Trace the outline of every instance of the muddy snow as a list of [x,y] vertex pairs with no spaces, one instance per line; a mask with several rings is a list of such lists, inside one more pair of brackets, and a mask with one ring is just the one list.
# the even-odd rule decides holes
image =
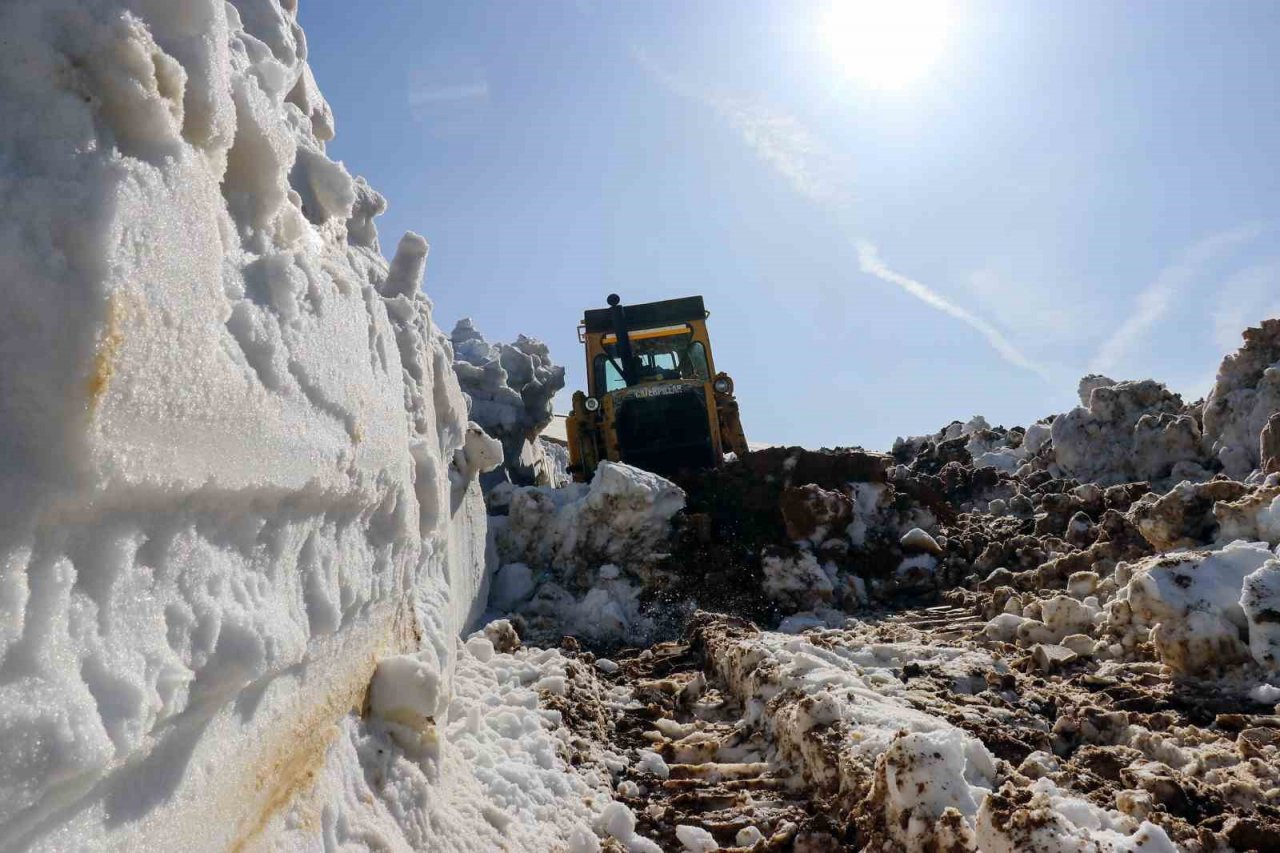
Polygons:
[[896,443],[889,453],[771,447],[675,485],[619,465],[604,465],[590,486],[514,491],[508,516],[495,522],[500,568],[489,607],[535,643],[565,634],[564,653],[581,663],[573,688],[554,700],[588,753],[605,748],[627,763],[613,772],[613,796],[632,810],[637,832],[671,850],[1268,850],[1280,846],[1280,565],[1276,514],[1280,499],[1269,398],[1280,364],[1280,320],[1247,331],[1243,348],[1225,360],[1211,397],[1189,405],[1155,381],[1117,382],[1093,375],[1080,382],[1081,406],[1024,428],[994,427],[980,416]]

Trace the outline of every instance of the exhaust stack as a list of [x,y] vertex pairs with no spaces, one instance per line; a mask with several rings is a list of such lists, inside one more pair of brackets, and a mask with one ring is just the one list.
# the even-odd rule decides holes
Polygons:
[[624,310],[620,303],[620,297],[616,294],[610,294],[607,298],[607,303],[610,307],[613,327],[617,343],[617,350],[621,364],[624,381],[628,387],[636,384],[633,353]]

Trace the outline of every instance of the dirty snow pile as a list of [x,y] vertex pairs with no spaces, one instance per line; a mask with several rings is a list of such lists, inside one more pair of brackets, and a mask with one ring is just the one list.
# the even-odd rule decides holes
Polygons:
[[[693,629],[718,675],[747,708],[747,717],[770,731],[782,758],[803,771],[810,784],[838,798],[858,825],[861,846],[901,850],[1064,851],[1084,849],[1173,851],[1177,849],[1161,828],[1061,791],[1047,778],[1033,784],[1010,766],[997,761],[980,739],[936,715],[916,708],[901,673],[908,664],[918,670],[927,668],[961,694],[976,694],[1001,680],[1008,670],[998,656],[974,650],[933,645],[923,641],[869,642],[865,633],[824,632],[801,638],[759,631],[711,617]],[[997,788],[1034,790],[1053,805],[1048,821],[1018,820],[1000,812]]]
[[179,3],[54,0],[0,6],[0,207],[0,270],[9,307],[0,317],[0,662],[0,849],[225,849],[250,844],[332,756],[337,732],[359,750],[357,713],[379,656],[414,651],[419,637],[444,650],[432,672],[447,685],[455,656],[451,641],[477,614],[485,581],[485,519],[475,475],[500,460],[498,445],[468,424],[448,345],[420,291],[427,243],[405,234],[390,265],[382,258],[372,218],[386,207],[382,197],[324,153],[335,122],[312,76],[294,2],[197,0]]
[[465,318],[457,323],[451,335],[454,357],[453,368],[469,404],[470,418],[482,426],[489,435],[501,441],[505,457],[504,469],[486,477],[484,483],[487,491],[503,481],[521,485],[558,485],[567,481],[556,459],[549,458],[544,444],[537,440],[538,434],[548,426],[553,416],[552,399],[565,385],[565,368],[553,364],[547,346],[540,341],[520,334],[514,344],[489,344],[475,327],[471,319]]
[[965,423],[955,422],[934,435],[898,439],[892,452],[897,460],[934,475],[949,461],[1026,476],[1043,470],[1056,479],[1069,478],[1103,487],[1144,480],[1161,492],[1182,481],[1202,482],[1221,472],[1233,480],[1250,481],[1280,471],[1280,319],[1270,319],[1244,332],[1244,346],[1221,363],[1214,386],[1204,401],[1188,404],[1156,380],[1120,381],[1096,374],[1083,377],[1078,387],[1080,406],[1027,427],[993,428],[980,416]]
[[655,624],[640,601],[642,592],[671,540],[672,519],[684,506],[684,493],[674,484],[657,475],[618,463],[602,462],[588,484],[575,483],[563,488],[525,487],[512,491],[507,517],[491,519],[500,565],[492,581],[489,603],[493,615],[517,614],[527,636],[554,643],[565,633],[596,643],[645,642],[652,636]]

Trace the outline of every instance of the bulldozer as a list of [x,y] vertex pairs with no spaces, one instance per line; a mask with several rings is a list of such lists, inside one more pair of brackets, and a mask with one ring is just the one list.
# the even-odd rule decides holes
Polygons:
[[608,308],[586,310],[577,331],[585,350],[588,389],[575,392],[566,425],[572,477],[581,483],[590,479],[601,460],[621,462],[668,477],[719,466],[728,451],[740,456],[748,450],[731,377],[725,372],[716,373],[706,322],[709,316],[701,295],[625,306],[616,293],[607,297]]

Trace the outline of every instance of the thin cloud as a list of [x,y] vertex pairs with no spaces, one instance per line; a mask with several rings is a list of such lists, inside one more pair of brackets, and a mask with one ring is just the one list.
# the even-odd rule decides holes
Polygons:
[[1243,330],[1267,318],[1280,317],[1280,261],[1271,260],[1244,268],[1231,276],[1219,289],[1212,317],[1215,343],[1222,354],[1233,352],[1241,346]]
[[1136,298],[1133,310],[1115,332],[1103,342],[1090,364],[1090,372],[1103,373],[1115,369],[1167,314],[1177,298],[1202,272],[1206,265],[1257,237],[1263,229],[1260,224],[1249,224],[1201,239],[1181,252],[1174,262],[1162,270],[1156,277]]
[[479,83],[414,89],[409,92],[409,103],[411,107],[476,99],[486,99],[489,95],[489,88],[487,82]]
[[966,309],[951,302],[945,297],[922,283],[890,269],[880,257],[876,246],[866,241],[860,241],[856,244],[861,271],[894,285],[933,308],[969,326],[981,334],[992,348],[1006,361],[1018,367],[1034,372],[1043,377],[1048,377],[1045,369],[1025,356],[992,324]]
[[650,76],[675,95],[709,107],[738,132],[746,145],[763,161],[788,182],[797,193],[816,203],[835,208],[847,206],[853,197],[847,172],[831,149],[794,117],[762,103],[743,98],[726,96],[693,86],[672,74],[639,48],[632,48],[633,58]]
[[419,65],[411,70],[406,93],[407,105],[410,113],[431,135],[444,138],[474,135],[483,130],[489,113],[491,91],[483,58],[460,49],[433,53],[422,58]]

